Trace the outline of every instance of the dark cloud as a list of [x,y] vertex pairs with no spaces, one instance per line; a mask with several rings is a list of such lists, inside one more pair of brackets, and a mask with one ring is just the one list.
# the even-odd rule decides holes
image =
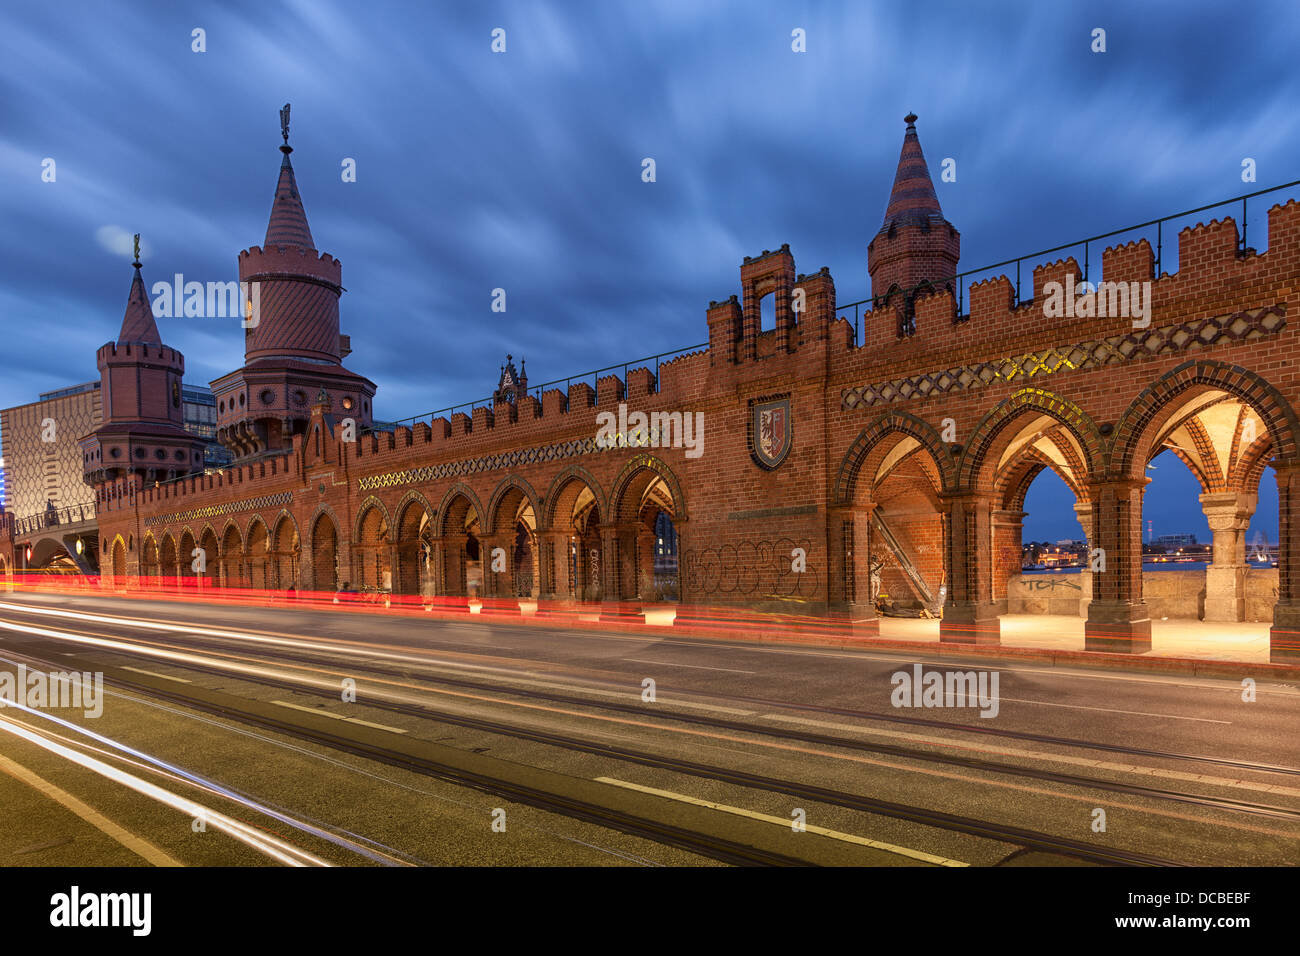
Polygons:
[[[344,262],[343,325],[354,343],[349,365],[378,382],[377,413],[396,419],[489,394],[505,352],[525,356],[538,382],[705,340],[704,306],[737,290],[740,258],[789,241],[801,272],[829,265],[843,301],[867,295],[866,245],[881,221],[908,110],[913,110],[932,171],[945,156],[958,160],[958,182],[937,185],[946,214],[963,233],[963,266],[972,267],[1238,193],[1241,158],[1256,158],[1261,185],[1291,179],[1299,120],[1287,4],[1075,4],[649,2],[406,3],[242,2],[215,4],[66,3],[9,5],[0,19],[0,309],[8,358],[0,384],[0,408],[95,374],[94,349],[117,332],[131,276],[127,260],[95,239],[105,226],[146,236],[146,278],[234,278],[237,251],[262,240],[278,167],[278,106],[293,102],[294,163],[316,243]],[[241,334],[207,320],[163,320],[163,335],[187,355],[189,379],[204,382],[241,363]],[[489,52],[492,28],[507,29],[508,53]],[[58,161],[58,183],[39,181],[43,157]],[[641,183],[641,159],[655,157],[659,182]],[[1092,28],[1107,30],[1107,53],[1089,52]],[[493,288],[507,289],[508,313],[489,311]],[[807,54],[789,51],[794,27],[807,30]],[[190,52],[193,28],[206,29],[208,53]],[[357,160],[358,182],[340,181],[343,158]]]

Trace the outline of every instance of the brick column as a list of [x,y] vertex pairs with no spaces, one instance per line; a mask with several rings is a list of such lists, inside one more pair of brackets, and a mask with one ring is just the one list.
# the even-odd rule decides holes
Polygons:
[[870,559],[876,544],[872,526],[872,518],[876,506],[873,501],[851,507],[834,510],[830,515],[827,552],[830,558],[827,604],[827,617],[844,623],[854,637],[879,637],[879,620],[870,591]]
[[[500,535],[481,538],[481,560],[484,576],[484,597],[505,598],[513,595],[513,539]],[[494,570],[496,549],[500,549],[504,554],[503,570],[499,571]]]
[[637,529],[635,538],[636,548],[636,576],[637,594],[642,602],[651,602],[655,600],[654,573],[655,555],[658,538],[653,529],[642,526]]
[[992,593],[992,562],[993,556],[992,501],[989,497],[973,494],[943,496],[941,505],[945,508],[944,543],[949,580],[949,587],[940,628],[940,642],[990,644],[1000,644],[1000,624]]
[[1278,567],[1279,575],[1278,600],[1274,609],[1274,619],[1270,634],[1270,661],[1274,663],[1300,664],[1300,463],[1287,462],[1274,464],[1279,489],[1279,536]]
[[1245,535],[1258,503],[1258,496],[1228,492],[1201,494],[1199,500],[1213,536],[1213,563],[1206,570],[1206,591],[1204,621],[1245,621],[1246,560],[1245,551]]
[[440,580],[442,584],[441,593],[445,595],[467,597],[466,565],[467,559],[465,550],[468,536],[465,532],[444,534],[438,541],[441,558],[440,562],[442,573]]
[[1126,653],[1141,653],[1151,650],[1151,623],[1142,592],[1141,541],[1142,495],[1148,479],[1140,478],[1095,483],[1090,486],[1093,523],[1092,550],[1101,549],[1105,568],[1092,574],[1092,595],[1085,627],[1085,650]]
[[535,558],[539,600],[548,601],[567,597],[568,555],[567,535],[563,532],[547,531],[537,533],[538,552]]
[[1021,572],[1023,519],[1027,512],[1001,509],[992,511],[993,546],[993,597],[999,613],[1006,613],[1008,604],[1008,589],[1010,577]]
[[[1079,616],[1086,620],[1088,616],[1088,608],[1092,599],[1092,574],[1086,554],[1080,574],[1080,583],[1081,593],[1079,605]],[[1093,535],[1092,506],[1091,502],[1076,502],[1073,508],[1083,529],[1086,549],[1090,553],[1093,546]]]
[[641,610],[635,587],[635,556],[636,536],[639,529],[637,524],[602,525],[600,531],[602,543],[602,569],[603,590],[600,617],[602,621],[642,621]]

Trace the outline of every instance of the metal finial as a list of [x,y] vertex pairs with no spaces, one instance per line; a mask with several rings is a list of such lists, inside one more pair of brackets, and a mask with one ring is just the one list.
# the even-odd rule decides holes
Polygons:
[[904,118],[906,123],[908,124],[909,128],[913,126],[918,117],[914,112],[909,112],[909,114]]
[[280,111],[280,118],[282,134],[286,147],[288,145],[290,114],[290,104],[286,103]]
[[138,268],[141,266],[140,257],[140,234],[134,234],[134,266]]

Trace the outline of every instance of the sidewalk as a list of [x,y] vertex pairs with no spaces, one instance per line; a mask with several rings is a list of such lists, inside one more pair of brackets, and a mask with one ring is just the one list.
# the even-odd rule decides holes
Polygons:
[[[1175,619],[1152,621],[1152,650],[1140,658],[1174,658],[1262,664],[1269,664],[1269,623],[1215,623],[1196,620]],[[1084,622],[1082,618],[1064,615],[1003,614],[1001,618],[1001,647],[1026,648],[1084,652]],[[927,642],[938,643],[938,621],[881,617],[880,634],[884,640]]]

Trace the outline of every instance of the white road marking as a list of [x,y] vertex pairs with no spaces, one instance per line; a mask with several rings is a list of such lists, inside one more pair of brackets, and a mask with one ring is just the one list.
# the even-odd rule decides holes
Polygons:
[[[793,820],[761,813],[737,807],[704,800],[673,792],[644,786],[608,777],[596,777],[595,781],[673,800],[770,823],[790,830]],[[892,844],[866,838],[805,823],[806,832],[846,842],[869,847],[942,866],[953,867],[968,867],[967,863]]]
[[192,683],[192,680],[172,676],[148,670],[123,665],[121,669],[160,678],[183,683]]
[[1043,706],[1048,706],[1096,711],[1110,713],[1131,715],[1214,723],[1228,725],[1233,722],[1223,720],[1158,713],[1141,712],[1110,708],[1022,699],[1003,697],[999,697],[1000,702],[1010,701]]
[[1085,767],[1202,783],[1210,785],[1271,793],[1292,797],[1300,797],[1300,789],[1233,778],[1144,766],[1063,754],[992,745],[987,742],[967,742],[929,735],[884,729],[866,728],[850,724],[772,713],[760,716],[766,719],[826,729],[852,732],[868,736],[917,742],[950,749],[968,750]]
[[652,665],[700,669],[752,675],[756,673],[754,671],[686,664],[680,663],[624,658],[622,660],[629,662],[648,664]]
[[180,867],[185,865],[150,842],[130,832],[107,818],[82,801],[7,757],[0,755],[0,770],[31,787],[69,810],[95,827],[121,845],[154,866],[169,867]]
[[275,700],[270,703],[304,712],[379,729],[401,734],[406,734],[407,730],[368,721],[358,718],[338,714],[319,708],[309,707],[288,702]]

